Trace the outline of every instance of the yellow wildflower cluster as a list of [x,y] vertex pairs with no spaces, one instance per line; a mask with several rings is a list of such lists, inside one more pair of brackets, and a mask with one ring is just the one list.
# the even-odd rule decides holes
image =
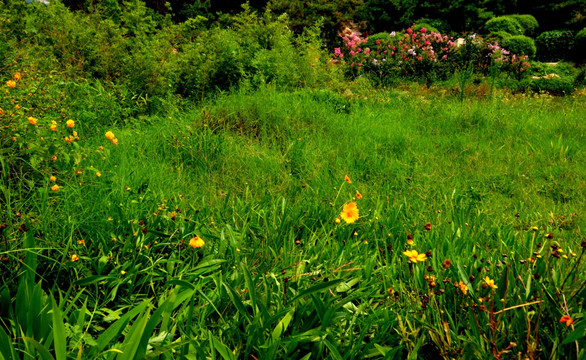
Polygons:
[[408,250],[402,253],[407,257],[411,263],[423,262],[428,259],[425,253],[419,253],[415,250]]

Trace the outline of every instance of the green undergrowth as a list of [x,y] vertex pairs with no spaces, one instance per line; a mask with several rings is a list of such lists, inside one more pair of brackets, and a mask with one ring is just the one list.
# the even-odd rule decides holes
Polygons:
[[[285,358],[380,359],[508,358],[508,351],[538,358],[553,353],[557,358],[578,359],[584,356],[584,215],[586,167],[583,97],[523,96],[500,92],[489,98],[459,98],[434,89],[369,91],[351,87],[344,95],[328,90],[308,89],[284,92],[269,86],[221,95],[206,102],[161,114],[97,125],[77,116],[75,126],[62,131],[79,130],[79,139],[64,146],[59,160],[32,160],[44,147],[26,149],[26,144],[40,144],[38,136],[49,134],[48,117],[31,126],[23,113],[16,143],[12,139],[12,128],[4,128],[3,145],[21,157],[3,159],[0,313],[0,355],[7,359],[106,359]],[[355,222],[340,220],[343,205],[356,202],[360,218]],[[426,255],[426,260],[408,262],[407,249]],[[110,144],[104,132],[114,132],[119,145]],[[33,175],[18,171],[25,159]],[[570,316],[575,324],[560,323],[561,316]],[[195,248],[196,237],[206,244]],[[65,154],[73,160],[60,162]]]

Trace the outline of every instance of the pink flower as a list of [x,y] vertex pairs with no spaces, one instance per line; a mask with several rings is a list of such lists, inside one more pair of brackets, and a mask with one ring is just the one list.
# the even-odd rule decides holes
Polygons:
[[376,44],[379,45],[380,44],[380,40],[376,40]]
[[384,50],[383,53],[386,54],[387,52],[387,50]]
[[410,28],[408,28],[407,31],[410,35],[411,34],[413,33],[413,30]]
[[351,50],[350,53],[351,56],[355,56],[355,51],[353,50]]
[[423,33],[426,33],[427,31],[427,30],[425,27],[421,29],[422,34]]
[[426,40],[424,43],[425,47],[426,46],[430,45],[430,42]]
[[369,52],[372,51],[368,48],[365,49],[365,54],[371,53]]

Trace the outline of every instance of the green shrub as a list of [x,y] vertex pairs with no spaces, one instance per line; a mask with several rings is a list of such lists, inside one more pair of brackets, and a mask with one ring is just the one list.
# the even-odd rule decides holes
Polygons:
[[490,33],[486,38],[490,41],[495,41],[499,43],[500,44],[502,44],[504,40],[511,37],[512,36],[510,33],[503,31],[498,31],[494,33]]
[[555,30],[542,33],[537,37],[535,41],[537,49],[537,56],[540,61],[547,61],[570,60],[572,56],[572,50],[574,46],[574,34],[570,31]]
[[490,33],[494,33],[502,31],[506,32],[512,35],[521,35],[524,33],[524,29],[519,22],[515,19],[509,16],[502,16],[494,18],[487,21],[485,25],[485,30]]
[[509,51],[515,54],[520,55],[527,55],[531,57],[535,56],[536,48],[534,40],[526,36],[522,35],[515,35],[502,39],[502,46]]
[[539,25],[537,21],[534,16],[526,14],[521,15],[517,14],[513,15],[508,15],[518,21],[525,31],[525,34],[531,36],[535,35],[535,32]]
[[574,56],[576,61],[580,63],[586,63],[586,28],[584,28],[576,34],[575,41],[575,46],[574,50],[575,50]]
[[574,82],[574,86],[575,88],[579,88],[586,87],[586,68],[582,68],[578,74],[576,76]]
[[560,62],[553,64],[543,62],[535,61],[531,61],[530,75],[539,76],[543,76],[551,74],[555,74],[561,77],[573,78],[576,74],[576,69],[571,63],[567,62]]
[[572,79],[562,78],[553,78],[549,79],[543,78],[537,79],[526,79],[516,83],[509,84],[509,88],[514,91],[531,91],[535,93],[542,93],[542,92],[558,96],[570,95],[574,90],[574,85]]

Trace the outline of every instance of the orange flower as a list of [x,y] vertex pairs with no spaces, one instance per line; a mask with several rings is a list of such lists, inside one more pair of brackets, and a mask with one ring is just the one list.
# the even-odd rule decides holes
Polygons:
[[416,250],[408,250],[402,253],[408,257],[410,262],[414,263],[418,262],[422,262],[426,260],[427,258],[425,253],[423,253],[419,254]]
[[56,156],[52,156],[51,159],[52,161],[56,161],[57,159],[57,157]]
[[16,72],[13,77],[14,80],[20,80],[22,77],[20,73],[18,72]]
[[430,231],[432,227],[431,223],[429,221],[427,224],[426,222],[425,229],[428,231]]
[[77,262],[79,259],[79,258],[77,254],[73,254],[71,257],[71,261],[73,262]]
[[55,182],[56,181],[56,177],[55,176],[51,176],[50,179],[50,181]]
[[6,82],[6,85],[10,88],[14,88],[16,86],[16,82],[12,80],[10,80]]
[[59,190],[59,186],[56,184],[52,186],[51,189],[51,190],[55,192]]
[[52,120],[54,121],[51,121],[50,130],[52,131],[56,131],[57,129],[57,125],[56,121]]
[[352,203],[345,204],[341,213],[340,216],[346,223],[351,224],[349,223],[354,223],[359,217],[359,211],[355,202],[350,202]]
[[36,125],[38,121],[38,119],[31,116],[31,117],[28,118],[29,123],[32,125]]
[[190,246],[194,248],[200,248],[204,246],[205,244],[204,240],[200,238],[197,236],[193,237],[195,238],[190,239],[189,243],[189,247]]
[[484,280],[486,285],[493,288],[493,289],[497,289],[499,287],[495,284],[494,280],[490,279],[487,275]]
[[115,137],[114,133],[110,131],[107,131],[105,135],[108,140],[113,140]]
[[574,323],[574,320],[570,317],[565,315],[561,317],[560,322],[561,323],[565,323],[568,327]]
[[66,126],[70,128],[73,128],[75,124],[74,120],[70,120],[72,119],[68,120],[66,123]]
[[351,180],[348,175],[345,175],[345,181],[350,184],[351,182]]
[[461,281],[457,283],[456,284],[456,285],[464,295],[466,295],[468,291],[468,286]]
[[112,144],[114,145],[118,145],[118,140],[119,139],[115,138],[113,139],[112,140]]
[[362,194],[358,192],[360,191],[356,190],[356,198],[360,200],[361,199],[363,198]]
[[100,172],[96,172],[96,176],[99,177],[101,177],[101,173]]

